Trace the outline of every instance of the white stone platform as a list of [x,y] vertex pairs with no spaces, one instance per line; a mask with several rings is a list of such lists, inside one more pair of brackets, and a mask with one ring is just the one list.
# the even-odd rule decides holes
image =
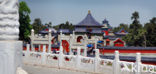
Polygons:
[[1,59],[0,64],[0,74],[16,74],[16,71],[17,67],[23,66],[22,65],[22,42],[20,41],[0,41],[0,61]]
[[[80,71],[66,69],[52,68],[50,68],[41,66],[27,65],[29,64],[25,65],[27,64],[23,65],[23,69],[29,73],[27,74],[101,74],[99,73],[95,73]],[[103,74],[112,74],[112,72],[107,69],[106,68],[106,73]]]

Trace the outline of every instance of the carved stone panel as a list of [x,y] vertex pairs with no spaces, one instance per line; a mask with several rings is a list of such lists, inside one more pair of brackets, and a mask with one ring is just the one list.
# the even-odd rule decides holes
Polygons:
[[0,40],[16,40],[18,39],[19,31],[19,21],[18,23],[19,17],[18,8],[19,4],[18,6],[18,0],[0,0]]

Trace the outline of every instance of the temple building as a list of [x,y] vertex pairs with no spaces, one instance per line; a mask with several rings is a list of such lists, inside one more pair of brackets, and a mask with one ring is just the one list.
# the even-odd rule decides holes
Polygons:
[[83,39],[82,35],[87,35],[88,39],[95,39],[95,36],[98,36],[101,41],[103,37],[103,33],[101,28],[104,26],[102,25],[93,18],[93,16],[92,16],[90,11],[89,10],[87,15],[82,21],[75,25],[75,29],[74,30],[76,35],[78,36],[77,40],[79,43],[80,39]]
[[122,37],[128,34],[128,32],[123,28],[121,29],[117,32],[115,33],[117,37],[121,38]]
[[[95,20],[91,14],[91,13],[89,10],[87,15],[82,21],[75,25],[75,30],[74,30],[77,36],[78,35],[82,35],[86,34],[89,40],[90,39],[94,39],[96,35],[97,36],[99,37],[99,41],[102,41],[103,42],[103,46],[116,46],[121,47],[125,46],[125,42],[121,39],[121,35],[126,35],[122,33],[122,34],[118,32],[117,33],[113,33],[111,25],[110,25],[108,20],[106,19],[105,18],[103,22],[102,20],[102,24],[101,24]],[[78,36],[77,39],[78,42],[82,40],[79,40],[84,38],[82,36]],[[124,30],[124,31],[126,34],[128,33]]]
[[[54,39],[50,39],[52,40],[51,43],[53,44],[57,43],[62,44],[62,45],[66,51],[73,50],[71,49],[76,49],[77,47],[81,47],[85,49],[85,46],[87,46],[83,43],[90,44],[92,45],[87,45],[88,48],[93,47],[95,48],[100,47],[106,46],[108,47],[112,46],[117,47],[122,47],[126,46],[126,44],[122,39],[121,37],[126,35],[127,34],[129,33],[127,32],[123,29],[122,29],[118,32],[114,33],[112,30],[112,29],[111,25],[110,25],[108,20],[106,19],[103,20],[102,23],[97,22],[92,15],[90,11],[88,11],[88,13],[86,17],[81,21],[78,24],[74,25],[74,29],[75,30],[71,31],[67,29],[60,29],[56,32],[53,28],[51,31],[53,32],[51,32]],[[40,34],[44,33],[47,33],[48,35],[48,30],[44,30],[40,32],[42,33]],[[61,41],[62,43],[59,42]]]
[[94,19],[91,14],[89,10],[87,15],[82,21],[75,25],[75,32],[78,33],[92,34],[101,34],[102,33],[101,29],[103,26]]

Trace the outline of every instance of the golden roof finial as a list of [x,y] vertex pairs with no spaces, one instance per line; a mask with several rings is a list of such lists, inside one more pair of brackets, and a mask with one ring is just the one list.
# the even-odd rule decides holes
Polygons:
[[92,11],[88,10],[88,14],[92,13],[90,12]]

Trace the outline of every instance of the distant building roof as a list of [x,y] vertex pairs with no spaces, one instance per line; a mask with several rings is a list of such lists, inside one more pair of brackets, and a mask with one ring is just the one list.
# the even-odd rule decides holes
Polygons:
[[103,28],[107,28],[112,29],[112,27],[110,25],[108,20],[106,19],[105,18],[103,22],[102,20]]
[[104,36],[104,39],[107,39],[114,40],[118,38],[115,36]]
[[86,28],[75,28],[75,32],[86,32]]
[[115,33],[115,34],[120,35],[125,35],[129,33],[123,28],[121,29],[119,29],[121,30]]
[[89,10],[88,13],[86,17],[84,18],[86,19],[84,19],[79,23],[76,25],[74,26],[103,26],[95,20],[92,16]]
[[48,33],[49,31],[50,29],[51,31],[51,33],[57,33],[57,31],[53,28],[46,28],[48,29],[41,30],[40,33]]
[[91,33],[103,33],[101,29],[93,29]]
[[59,31],[59,34],[62,30],[62,33],[70,33],[72,32],[68,29],[59,29],[58,33]]

